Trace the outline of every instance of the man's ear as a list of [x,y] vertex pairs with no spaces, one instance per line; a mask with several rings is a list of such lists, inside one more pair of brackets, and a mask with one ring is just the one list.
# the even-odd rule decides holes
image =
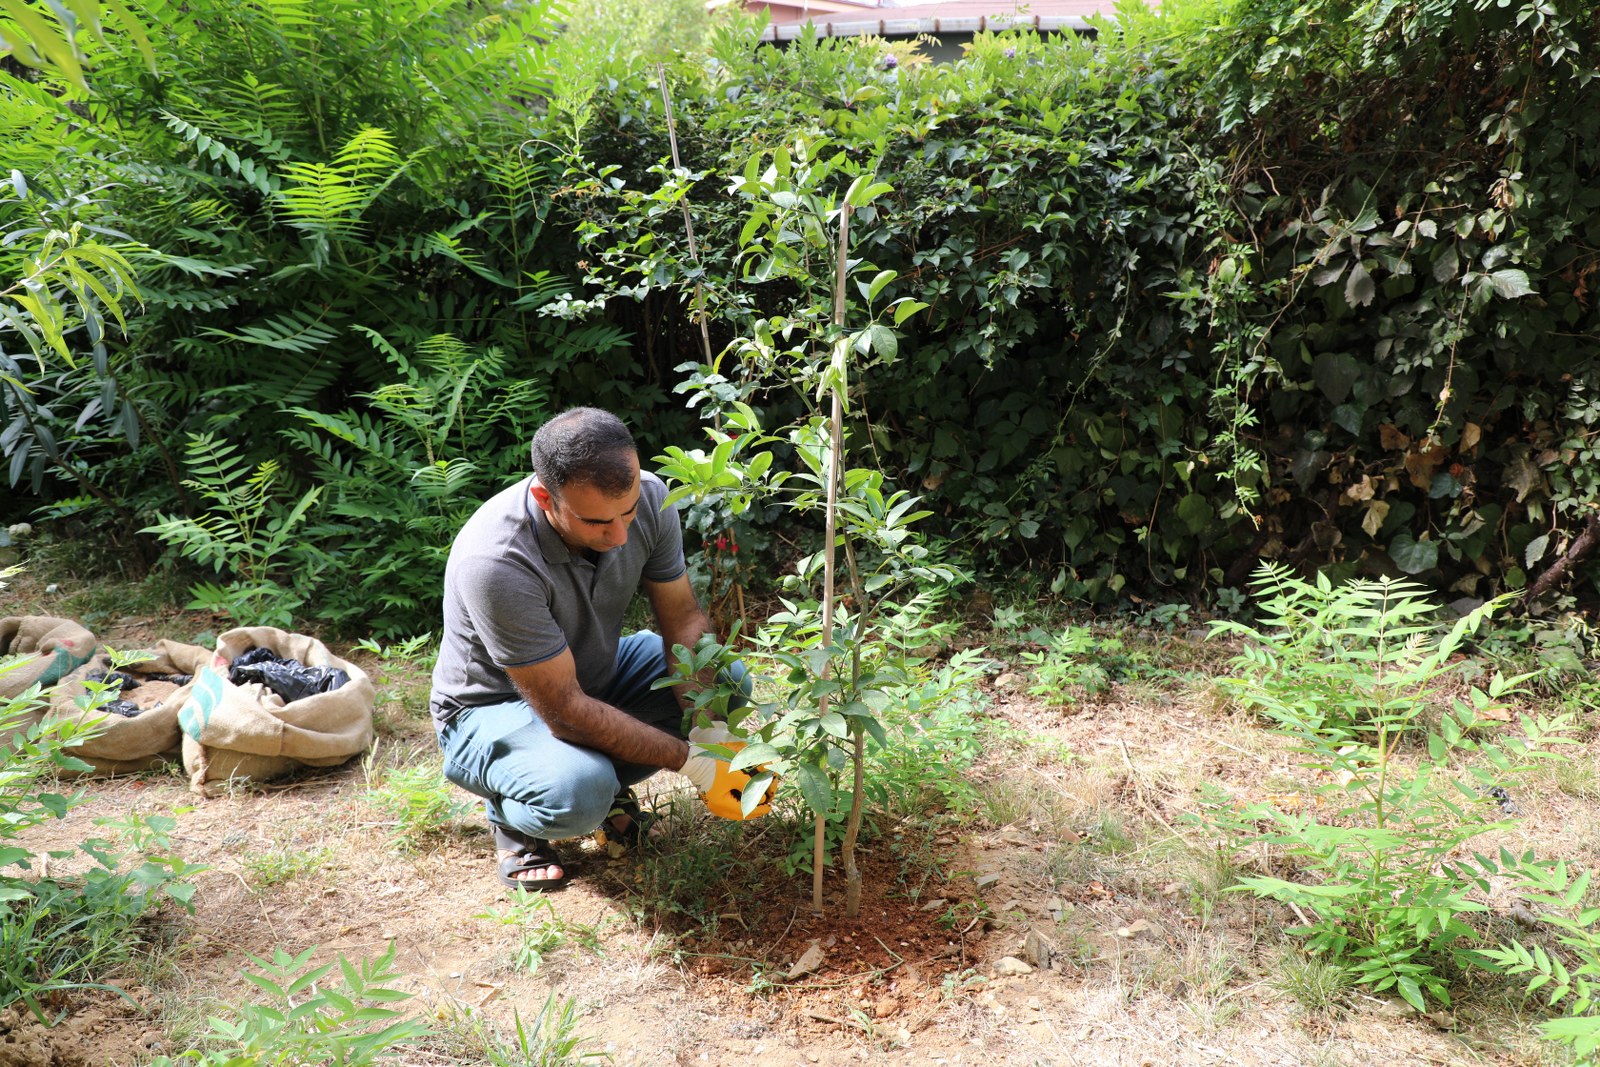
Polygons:
[[535,479],[531,486],[530,491],[537,505],[543,510],[547,512],[551,511],[556,504],[550,491]]

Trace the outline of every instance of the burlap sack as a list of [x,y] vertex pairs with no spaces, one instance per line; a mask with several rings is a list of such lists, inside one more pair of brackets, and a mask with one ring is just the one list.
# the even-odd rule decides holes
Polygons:
[[[189,772],[192,790],[205,796],[207,782],[242,779],[266,780],[286,774],[300,766],[335,766],[366,750],[373,738],[374,685],[360,668],[334,655],[317,639],[268,627],[234,629],[221,635],[210,663],[201,669],[178,714],[184,767]],[[314,694],[286,703],[260,685],[237,686],[227,679],[234,659],[253,647],[263,647],[308,666],[342,668],[351,680],[332,692]]]
[[14,697],[36,684],[46,688],[53,685],[89,661],[96,648],[95,635],[73,620],[43,616],[19,616],[0,619],[0,656],[28,656],[32,658],[0,675],[0,699]]
[[164,639],[143,653],[147,658],[119,669],[143,684],[120,695],[142,709],[136,717],[124,717],[101,710],[83,711],[88,697],[87,675],[112,669],[111,658],[102,652],[70,675],[52,692],[50,714],[54,718],[69,718],[83,723],[103,719],[101,732],[67,751],[93,766],[95,774],[137,773],[167,760],[177,762],[182,744],[177,716],[193,685],[179,686],[169,681],[150,680],[153,675],[194,675],[211,662],[211,650]]

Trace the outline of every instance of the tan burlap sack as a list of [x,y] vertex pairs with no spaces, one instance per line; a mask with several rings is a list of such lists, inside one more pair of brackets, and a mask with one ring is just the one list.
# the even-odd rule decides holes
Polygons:
[[89,674],[113,669],[111,657],[103,652],[67,677],[51,695],[50,716],[85,722],[103,719],[101,733],[67,751],[92,765],[96,774],[108,775],[144,771],[166,760],[177,763],[182,745],[177,715],[193,686],[156,679],[152,676],[194,675],[211,662],[211,650],[164,639],[142,653],[146,658],[118,669],[142,684],[119,695],[141,709],[137,716],[125,717],[101,710],[85,711],[89,693],[86,684]]
[[0,656],[28,656],[28,660],[0,675],[0,698],[14,697],[35,684],[45,687],[53,685],[89,661],[96,648],[95,635],[73,620],[44,616],[16,616],[0,619]]
[[[209,664],[200,670],[179,712],[183,762],[195,792],[205,795],[207,783],[240,779],[264,780],[285,775],[299,766],[335,766],[366,750],[373,738],[374,685],[360,668],[334,655],[317,639],[268,627],[234,629],[222,634]],[[227,679],[234,659],[254,647],[262,647],[311,667],[337,667],[351,679],[333,691],[313,694],[287,703],[259,684],[237,686]]]

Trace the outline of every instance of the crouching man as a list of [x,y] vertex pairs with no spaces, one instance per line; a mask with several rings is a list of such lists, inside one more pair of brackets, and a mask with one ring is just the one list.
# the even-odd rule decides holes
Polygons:
[[[604,829],[608,838],[630,844],[648,831],[649,816],[641,812],[630,787],[662,769],[682,772],[717,811],[749,780],[701,745],[728,745],[730,734],[719,724],[683,733],[685,687],[653,688],[669,671],[673,645],[693,646],[711,628],[687,577],[677,509],[663,506],[667,488],[654,474],[642,473],[632,435],[616,416],[595,408],[575,408],[542,425],[532,442],[532,475],[492,497],[469,519],[453,543],[445,574],[443,638],[432,681],[431,706],[447,779],[483,798],[498,852],[500,881],[512,889],[545,890],[563,885],[568,872],[550,843]],[[660,631],[621,635],[624,612],[642,588]],[[730,673],[748,688],[742,666]]]

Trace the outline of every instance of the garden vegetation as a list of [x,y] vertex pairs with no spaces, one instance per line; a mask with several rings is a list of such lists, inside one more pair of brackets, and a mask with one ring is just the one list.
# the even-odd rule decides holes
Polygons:
[[[1432,718],[1458,649],[1513,596],[1542,604],[1595,592],[1600,521],[1600,364],[1595,360],[1600,14],[1579,0],[1171,1],[1157,14],[1130,3],[1085,35],[980,34],[956,64],[930,64],[911,42],[817,40],[763,47],[745,19],[680,19],[676,50],[647,52],[622,3],[585,28],[557,3],[148,0],[107,6],[108,22],[73,39],[74,4],[35,26],[1,3],[0,36],[35,41],[0,68],[0,124],[13,164],[0,196],[0,520],[28,520],[182,575],[194,607],[236,620],[391,638],[433,627],[447,546],[482,498],[524,472],[530,431],[568,403],[604,405],[628,420],[676,487],[723,639],[788,687],[759,697],[743,764],[792,781],[815,828],[785,863],[817,879],[838,848],[857,907],[865,768],[931,743],[981,671],[975,656],[928,663],[938,605],[974,572],[1010,568],[1059,599],[1105,606],[1135,594],[1243,609],[1255,573],[1268,625],[1222,624],[1244,647],[1228,691],[1296,745],[1309,772],[1330,773],[1327,820],[1219,802],[1201,821],[1232,856],[1275,845],[1291,866],[1243,878],[1236,887],[1296,908],[1309,949],[1350,982],[1430,1008],[1471,966],[1522,976],[1568,1014],[1545,1031],[1588,1055],[1600,1042],[1590,1008],[1600,910],[1583,906],[1589,877],[1531,853],[1459,856],[1502,823],[1492,791],[1559,756],[1572,716],[1523,719],[1519,737],[1479,737],[1526,678],[1493,678]],[[1496,878],[1550,907],[1561,948],[1492,936],[1474,920]],[[158,890],[187,903],[182,861],[148,860],[131,875],[95,853],[130,925]],[[305,1015],[397,1000],[389,960],[339,967],[348,991]],[[333,972],[281,954],[250,980],[281,999]],[[241,1048],[284,1041],[286,1018],[266,1011],[214,1025]],[[741,591],[760,568],[789,574],[767,619],[747,619]],[[376,1006],[383,1027],[345,1031],[363,1057],[421,1032]],[[1038,659],[1038,680],[1087,677],[1071,630]],[[24,823],[71,806],[23,777],[6,802]],[[1423,592],[1468,598],[1477,609],[1442,633],[1426,617]],[[84,982],[66,967],[12,978],[23,1001]],[[64,740],[32,733],[17,752],[65,767]],[[710,641],[679,654],[690,671],[733,651]],[[0,903],[57,907],[18,877]],[[1420,768],[1394,760],[1406,743],[1427,750]],[[956,773],[977,747],[955,730]],[[426,780],[391,788],[428,801]],[[879,786],[876,808],[910,802]]]

